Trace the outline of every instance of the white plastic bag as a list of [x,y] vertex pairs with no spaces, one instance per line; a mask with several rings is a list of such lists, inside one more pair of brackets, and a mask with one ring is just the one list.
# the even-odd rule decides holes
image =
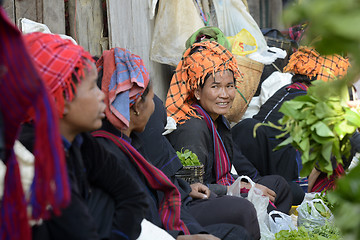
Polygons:
[[246,8],[242,0],[213,0],[213,2],[215,9],[219,28],[224,32],[225,36],[234,36],[239,33],[242,29],[246,29],[255,39],[258,47],[259,52],[267,51],[267,46],[266,41],[259,27],[253,18],[249,13]]
[[[282,230],[289,230],[289,231],[293,230],[297,230],[297,227],[293,224],[291,216],[288,215],[279,211],[274,210],[269,213],[269,219],[270,231],[275,234],[276,233],[280,232]],[[273,218],[273,217],[271,216],[276,214],[277,216]]]
[[269,203],[269,198],[266,196],[264,196],[262,190],[255,187],[255,183],[247,176],[240,176],[228,189],[227,195],[233,196],[242,197],[240,193],[241,185],[241,180],[246,179],[252,186],[248,193],[247,199],[253,204],[256,210],[259,224],[260,227],[261,239],[268,240],[275,239],[274,234],[270,231],[269,224],[269,217],[267,211],[267,207]]
[[[297,209],[298,213],[298,226],[303,226],[307,229],[311,230],[316,227],[325,225],[326,221],[331,223],[335,220],[334,219],[333,215],[330,210],[324,203],[321,199],[312,199],[314,200],[307,201],[303,201],[299,206]],[[327,215],[328,216],[323,216],[317,209],[315,205],[320,204],[324,210],[323,213]]]
[[168,65],[177,66],[185,50],[185,42],[190,36],[200,28],[205,26],[195,5],[194,4],[193,0],[183,0],[179,1],[167,0],[160,0],[158,11],[156,18],[151,47],[151,60]]
[[140,236],[136,239],[139,240],[151,240],[155,239],[160,240],[174,240],[174,239],[169,233],[162,229],[145,219],[143,219],[143,221],[141,223],[141,231]]

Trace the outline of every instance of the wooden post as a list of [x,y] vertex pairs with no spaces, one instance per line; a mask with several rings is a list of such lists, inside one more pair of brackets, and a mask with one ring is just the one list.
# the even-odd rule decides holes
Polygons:
[[107,11],[109,30],[109,38],[110,48],[116,47],[120,47],[128,49],[133,53],[139,55],[143,60],[152,80],[155,92],[160,98],[164,100],[171,78],[171,69],[169,66],[154,62],[150,60],[150,49],[154,24],[154,20],[149,20],[149,5],[148,1],[140,0],[107,0]]
[[65,14],[64,1],[62,0],[43,0],[42,4],[43,22],[46,26],[47,25],[52,33],[63,34],[65,34]]
[[89,51],[93,55],[101,56],[102,50],[101,42],[103,42],[102,38],[103,26],[103,16],[101,2],[100,0],[69,0],[69,12],[70,34],[77,42],[79,45],[83,46],[85,50]]
[[272,5],[270,6],[270,10],[271,16],[270,23],[269,27],[274,28],[279,30],[283,30],[284,26],[283,25],[282,19],[283,9],[282,0],[272,0]]
[[15,5],[14,0],[4,0],[3,5],[3,7],[7,14],[10,19],[15,23],[16,19],[15,21]]
[[38,22],[42,23],[43,22],[42,5],[42,0],[29,0],[25,1],[15,1],[15,19],[17,24],[20,18],[25,18]]
[[248,4],[249,11],[251,15],[255,21],[258,25],[260,28],[260,0],[252,0],[247,2]]

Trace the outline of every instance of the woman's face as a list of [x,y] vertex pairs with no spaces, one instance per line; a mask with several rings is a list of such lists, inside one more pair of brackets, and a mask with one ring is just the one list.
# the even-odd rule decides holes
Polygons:
[[133,121],[134,125],[135,126],[133,130],[137,132],[141,132],[144,131],[146,125],[150,117],[154,111],[155,106],[153,100],[154,96],[153,87],[151,86],[150,85],[148,94],[145,96],[145,100],[141,100],[137,103],[137,109],[138,115],[134,118],[130,119]]
[[96,83],[97,81],[97,76],[98,76],[96,67],[94,63],[90,63],[91,69],[85,71],[85,75],[80,84],[78,85],[76,95],[72,102],[68,102],[65,107],[63,119],[62,117],[61,121],[63,126],[68,126],[65,128],[75,134],[76,134],[97,129],[102,126],[102,120],[105,116],[104,112],[106,106],[104,102],[105,95],[98,87]]
[[223,115],[227,113],[232,105],[233,101],[235,97],[235,83],[234,76],[232,72],[228,70],[221,72],[217,72],[206,79],[203,88],[198,88],[195,92],[195,96],[199,103],[207,112],[213,120],[216,120],[219,115]]

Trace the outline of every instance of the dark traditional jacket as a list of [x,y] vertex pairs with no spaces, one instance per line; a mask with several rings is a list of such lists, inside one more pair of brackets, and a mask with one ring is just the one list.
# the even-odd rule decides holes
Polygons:
[[[131,161],[122,151],[117,145],[110,140],[105,138],[97,138],[100,143],[109,151],[118,157],[118,164],[123,166],[127,169],[128,173],[132,175],[136,179],[138,183],[146,194],[144,198],[148,205],[149,205],[149,209],[146,214],[145,218],[154,224],[164,229],[163,225],[161,221],[160,216],[158,212],[159,203],[163,196],[162,192],[152,189],[148,184],[144,176]],[[195,219],[191,215],[182,204],[181,211],[181,218],[187,227],[191,234],[206,233],[205,229],[199,225]],[[142,141],[134,134],[129,138],[121,133],[121,132],[114,127],[109,122],[105,120],[102,129],[115,135],[120,136],[132,144],[132,146],[138,150],[141,149]],[[168,233],[176,238],[181,232],[172,230]],[[181,196],[182,198],[187,195],[183,193]],[[140,154],[145,151],[139,150]]]
[[[117,159],[102,147],[93,137],[88,134],[81,134],[76,138],[72,144],[64,139],[64,146],[66,153],[66,158],[71,190],[71,204],[63,210],[61,216],[53,216],[48,220],[44,221],[42,225],[34,227],[33,232],[33,239],[45,240],[46,239],[71,239],[75,240],[108,239],[135,239],[139,236],[141,229],[140,224],[144,216],[147,206],[144,200],[145,195],[124,166],[119,165]],[[97,220],[92,215],[87,203],[94,188],[102,189],[114,202],[114,211],[104,218],[109,217],[112,221],[111,233],[105,238],[100,237],[97,231]],[[23,143],[30,143],[29,139],[24,139]],[[97,210],[109,213],[107,209]],[[22,136],[28,137],[32,135],[28,133]]]
[[[216,184],[216,178],[214,166],[214,150],[212,134],[208,128],[205,121],[202,119],[192,117],[183,124],[178,124],[175,131],[168,135],[168,138],[171,143],[176,151],[180,151],[182,149],[188,149],[197,155],[199,160],[204,164],[205,171],[204,178],[204,183],[209,184]],[[219,116],[216,121],[217,125],[217,129],[225,146],[231,162],[233,158],[233,147],[231,134],[230,130],[230,126],[228,122],[225,117]]]

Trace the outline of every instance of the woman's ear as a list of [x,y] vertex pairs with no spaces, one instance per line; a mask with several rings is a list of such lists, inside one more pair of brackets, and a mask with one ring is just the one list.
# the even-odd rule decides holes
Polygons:
[[69,109],[70,105],[69,107],[70,103],[69,102],[65,100],[64,104],[63,115],[64,116],[65,116],[69,113]]
[[135,102],[131,108],[130,110],[133,112],[131,113],[137,116],[139,115],[142,108],[142,102],[143,104],[141,97],[139,97]]
[[198,87],[194,92],[195,99],[196,98],[199,102],[200,98],[200,90]]

